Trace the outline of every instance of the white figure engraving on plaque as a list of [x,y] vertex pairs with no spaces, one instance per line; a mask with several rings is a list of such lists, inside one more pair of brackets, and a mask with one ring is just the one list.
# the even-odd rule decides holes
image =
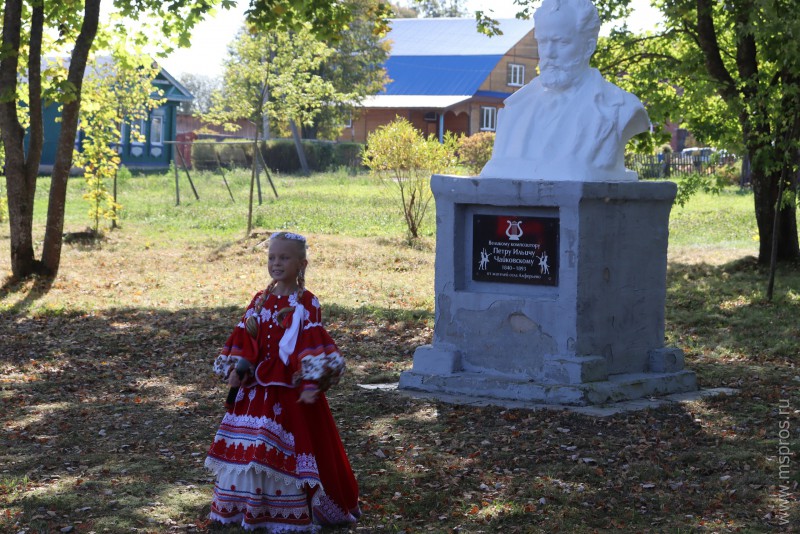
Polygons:
[[540,274],[549,274],[549,270],[548,257],[545,251],[542,255],[538,258],[539,262]]
[[490,254],[484,249],[482,249],[481,254],[481,258],[479,264],[479,270],[486,270],[488,266],[488,263],[490,259]]
[[624,147],[631,137],[648,129],[650,125],[646,111],[638,98],[603,79],[598,70],[589,67],[589,59],[595,51],[600,24],[597,10],[590,0],[545,0],[534,14],[536,39],[538,43],[540,75],[506,99],[498,114],[496,136],[492,158],[482,170],[480,177],[538,180],[615,181],[636,181],[637,174],[624,168]]

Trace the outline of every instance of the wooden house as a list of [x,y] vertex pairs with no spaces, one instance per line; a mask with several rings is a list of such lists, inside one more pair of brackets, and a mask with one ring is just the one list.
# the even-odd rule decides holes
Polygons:
[[482,131],[495,131],[497,110],[502,107],[502,101],[537,75],[538,55],[532,20],[502,19],[498,22],[502,35],[491,37],[478,33],[475,19],[447,18],[415,19],[393,19],[388,37],[392,45],[390,56],[385,65],[389,80],[382,93],[366,98],[339,140],[365,142],[368,133],[398,117],[405,118],[426,135],[433,134],[441,139],[445,131],[469,135]]
[[[131,124],[122,124],[121,138],[116,148],[121,158],[121,164],[131,169],[146,170],[167,169],[173,158],[174,144],[168,143],[176,140],[178,109],[181,103],[193,99],[192,94],[168,72],[162,68],[153,82],[153,86],[161,90],[163,101],[159,107],[151,111],[147,118],[140,121],[138,128],[144,137],[143,141],[131,136]],[[58,138],[60,132],[59,105],[51,104],[43,111],[44,123],[44,141],[40,169],[41,174],[51,172],[54,163]],[[76,149],[80,150],[83,133],[79,131],[75,141]]]

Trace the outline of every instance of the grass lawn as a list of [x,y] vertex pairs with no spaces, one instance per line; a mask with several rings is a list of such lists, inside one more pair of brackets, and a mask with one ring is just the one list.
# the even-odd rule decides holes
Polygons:
[[[410,368],[414,348],[430,341],[433,326],[434,220],[433,205],[417,243],[408,244],[399,208],[369,177],[342,172],[309,177],[273,176],[279,199],[265,182],[252,236],[245,237],[247,177],[243,172],[225,175],[236,201],[232,203],[220,174],[193,173],[199,202],[181,175],[181,205],[176,207],[173,174],[129,177],[120,183],[121,226],[98,243],[77,241],[64,246],[60,275],[50,288],[41,280],[6,282],[0,292],[0,391],[0,532],[240,532],[207,522],[212,479],[201,465],[222,414],[226,389],[211,372],[211,363],[252,293],[266,285],[264,243],[269,231],[286,228],[307,234],[311,245],[308,285],[322,300],[329,329],[348,359],[348,375],[328,396],[360,485],[364,518],[348,532],[788,532],[799,523],[800,443],[800,268],[780,267],[773,302],[765,301],[766,273],[751,257],[757,252],[751,195],[732,188],[719,197],[700,195],[671,213],[666,342],[682,348],[702,387],[734,387],[739,394],[597,419],[558,410],[530,411],[456,406],[359,388],[357,384],[396,381],[401,371]],[[70,182],[65,231],[76,232],[89,225],[79,179]],[[42,238],[49,179],[38,183],[35,237]],[[0,275],[10,276],[8,227],[0,228]]]

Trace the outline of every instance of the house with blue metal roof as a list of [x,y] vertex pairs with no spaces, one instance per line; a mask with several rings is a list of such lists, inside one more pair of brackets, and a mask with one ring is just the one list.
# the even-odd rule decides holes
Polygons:
[[443,136],[445,132],[470,135],[482,131],[495,131],[498,110],[506,98],[533,78],[538,64],[538,48],[535,40],[532,20],[501,19],[498,26],[503,34],[491,37],[478,32],[475,19],[459,18],[418,18],[414,19],[392,19],[387,37],[391,44],[390,56],[384,66],[389,80],[382,92],[363,101],[359,112],[340,139],[364,142],[369,132],[399,116],[407,119],[426,135]]

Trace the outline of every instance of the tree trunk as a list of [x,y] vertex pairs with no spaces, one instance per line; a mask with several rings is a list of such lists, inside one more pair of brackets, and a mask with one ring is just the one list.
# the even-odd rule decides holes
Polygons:
[[289,121],[294,142],[300,163],[302,170],[304,175],[310,175],[310,169],[302,143],[298,129],[294,120]]
[[[758,262],[763,265],[769,265],[770,261],[774,227],[775,210],[778,200],[778,185],[781,178],[779,171],[766,176],[760,171],[754,171],[751,179],[754,195],[754,205],[759,238],[759,247]],[[795,261],[800,259],[800,245],[798,241],[798,233],[795,206],[791,205],[782,208],[780,214],[777,242],[777,262]]]
[[[37,266],[34,256],[32,233],[33,208],[39,160],[42,148],[41,123],[41,102],[39,98],[31,101],[31,110],[40,110],[36,115],[32,113],[29,158],[27,162],[24,145],[25,132],[17,118],[17,98],[18,54],[5,54],[0,64],[0,130],[6,157],[5,169],[10,229],[10,247],[12,274],[16,277],[25,277],[35,272]],[[4,11],[2,45],[4,49],[19,50],[22,24],[22,1],[6,1]],[[40,61],[41,45],[41,27],[43,16],[41,8],[34,8],[32,20],[30,57],[38,53]],[[34,85],[40,93],[40,63],[38,67],[32,70],[30,79],[32,93]],[[35,27],[37,20],[39,24],[38,33]],[[37,117],[39,128],[35,128]]]
[[48,209],[47,222],[42,255],[42,268],[44,273],[54,277],[59,269],[63,237],[64,215],[68,178],[72,167],[74,142],[77,130],[80,108],[82,82],[90,51],[98,28],[100,0],[86,0],[82,26],[70,59],[68,79],[75,91],[74,98],[63,105],[62,120],[53,170]]

